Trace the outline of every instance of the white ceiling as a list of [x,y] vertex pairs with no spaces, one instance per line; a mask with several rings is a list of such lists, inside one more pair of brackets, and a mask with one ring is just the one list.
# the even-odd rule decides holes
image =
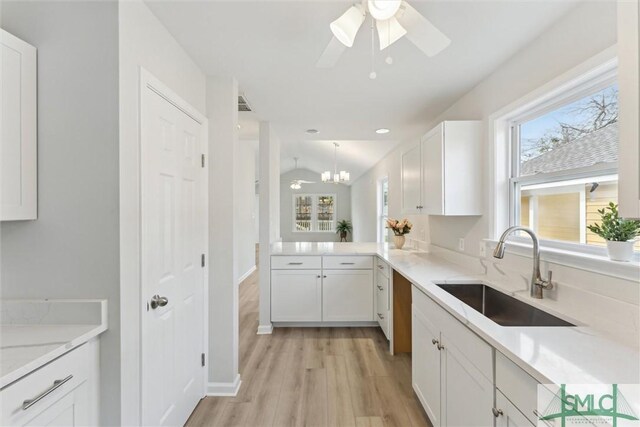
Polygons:
[[[451,46],[434,58],[428,58],[406,39],[402,39],[383,52],[376,51],[377,80],[368,79],[371,65],[370,30],[368,20],[361,28],[353,48],[347,50],[334,69],[315,69],[315,63],[332,36],[328,24],[343,13],[352,2],[295,0],[285,1],[148,1],[149,7],[208,75],[234,75],[255,113],[241,116],[241,138],[257,139],[256,119],[269,120],[282,142],[282,172],[293,169],[293,157],[300,157],[300,166],[319,172],[333,167],[333,141],[339,141],[339,168],[350,170],[353,181],[377,162],[399,142],[422,132],[426,123],[449,106],[574,6],[575,0],[431,1],[409,1],[452,40]],[[373,132],[380,127],[391,128],[391,133],[381,136]],[[321,130],[317,136],[309,136],[304,131],[310,128]],[[388,51],[395,62],[390,66],[383,63]]]

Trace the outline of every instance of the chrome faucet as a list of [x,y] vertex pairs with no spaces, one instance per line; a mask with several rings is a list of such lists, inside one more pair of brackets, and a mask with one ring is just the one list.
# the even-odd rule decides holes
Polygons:
[[502,235],[493,253],[493,257],[500,259],[504,258],[505,248],[505,241],[509,235],[517,231],[523,231],[530,235],[533,242],[533,271],[530,288],[530,296],[537,299],[543,299],[543,289],[549,290],[553,289],[552,278],[552,272],[549,271],[548,279],[542,279],[540,269],[540,257],[539,242],[535,233],[529,228],[518,226],[514,226],[507,229]]

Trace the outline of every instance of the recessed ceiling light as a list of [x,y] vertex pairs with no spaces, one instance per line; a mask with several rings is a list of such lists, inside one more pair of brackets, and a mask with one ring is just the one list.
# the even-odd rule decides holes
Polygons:
[[315,129],[307,129],[305,132],[308,134],[315,135],[313,134],[318,134],[319,132],[319,130]]
[[390,130],[386,128],[381,128],[374,131],[378,134],[386,134],[390,132]]

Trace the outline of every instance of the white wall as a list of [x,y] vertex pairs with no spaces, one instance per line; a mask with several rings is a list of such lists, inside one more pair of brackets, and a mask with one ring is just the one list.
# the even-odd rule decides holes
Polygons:
[[[206,79],[203,73],[141,0],[127,0],[119,2],[119,33],[114,36],[119,38],[120,106],[120,182],[121,186],[120,209],[120,234],[121,294],[123,303],[121,321],[127,325],[140,325],[140,282],[139,261],[140,248],[138,238],[140,234],[139,189],[140,172],[139,167],[139,68],[143,67],[199,111],[205,114]],[[122,368],[121,422],[113,421],[109,425],[140,425],[140,415],[139,351],[140,345],[139,329],[131,326],[122,337],[121,352],[116,358],[121,358]],[[110,394],[117,399],[117,392]]]
[[101,424],[118,426],[120,409],[119,392],[120,372],[118,165],[118,6],[116,2],[47,2],[2,2],[1,27],[36,47],[38,52],[38,219],[33,221],[2,222],[1,226],[1,298],[108,298],[108,331],[101,335]]
[[[377,241],[378,195],[378,182],[381,178],[388,177],[388,214],[390,218],[400,219],[405,217],[411,221],[414,226],[407,238],[419,243],[428,241],[429,225],[429,217],[422,215],[403,215],[401,211],[401,156],[403,152],[420,143],[420,138],[416,137],[401,144],[365,174],[352,184],[351,188],[352,200],[352,215],[354,232],[353,240],[359,242],[373,242]],[[408,245],[414,243],[409,240]]]
[[[320,174],[309,170],[300,168],[285,173],[280,176],[280,226],[282,241],[287,242],[301,241],[312,242],[340,241],[339,237],[334,230],[331,232],[317,232],[303,233],[293,232],[293,198],[294,194],[336,194],[336,220],[351,220],[351,188],[343,184],[338,184],[322,183],[320,180]],[[312,184],[302,184],[301,190],[293,190],[290,188],[291,180],[298,179],[315,182]],[[347,238],[351,240],[351,234]]]
[[[583,2],[545,31],[536,39],[503,64],[497,70],[438,117],[425,117],[425,132],[439,122],[445,120],[481,119],[485,123],[484,158],[478,160],[483,163],[485,188],[493,187],[492,172],[489,167],[489,144],[493,143],[488,136],[488,118],[492,113],[524,96],[558,76],[616,43],[616,2]],[[385,173],[389,173],[389,184],[390,216],[400,216],[399,155],[405,147],[401,147],[391,153],[352,185],[352,198],[354,226],[357,230],[356,241],[375,240],[376,233],[375,216],[375,180]],[[457,251],[459,238],[464,238],[467,253],[479,256],[480,240],[490,237],[491,223],[489,192],[485,193],[485,214],[481,217],[462,217],[416,216],[410,217],[416,225],[410,236]],[[429,230],[424,240],[420,232],[424,227]]]
[[236,201],[234,205],[235,215],[236,223],[235,221],[236,233],[235,231],[237,267],[236,276],[240,280],[249,272],[253,270],[256,264],[255,259],[255,244],[257,243],[256,216],[256,208],[255,181],[256,177],[255,168],[255,149],[250,141],[238,141],[237,147],[236,166]]

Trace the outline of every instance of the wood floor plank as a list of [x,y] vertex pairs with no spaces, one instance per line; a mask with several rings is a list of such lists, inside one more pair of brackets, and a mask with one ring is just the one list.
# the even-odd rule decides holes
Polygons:
[[284,375],[283,382],[277,405],[275,417],[273,425],[280,427],[289,427],[300,426],[303,424],[302,417],[302,395],[305,377],[305,371],[303,354],[304,350],[302,334],[300,330],[299,337],[299,341],[301,344],[294,347],[288,368]]
[[356,420],[356,427],[384,427],[384,424],[382,418],[378,417],[357,417]]
[[225,406],[222,416],[213,424],[207,424],[215,427],[244,427],[248,408],[251,403],[243,402],[236,403],[232,402],[228,402]]
[[328,408],[328,425],[338,427],[355,427],[355,418],[352,403],[350,397],[350,389],[347,374],[347,369],[345,360],[343,356],[333,356],[329,355],[325,357],[325,362],[327,378]]
[[319,369],[305,369],[302,399],[302,425],[306,427],[327,427],[328,406],[327,389],[327,377],[325,368]]
[[390,377],[385,377],[380,376],[376,377],[372,377],[375,393],[379,396],[380,408],[383,421],[386,427],[404,427],[411,426],[411,422],[405,408],[401,394]]

